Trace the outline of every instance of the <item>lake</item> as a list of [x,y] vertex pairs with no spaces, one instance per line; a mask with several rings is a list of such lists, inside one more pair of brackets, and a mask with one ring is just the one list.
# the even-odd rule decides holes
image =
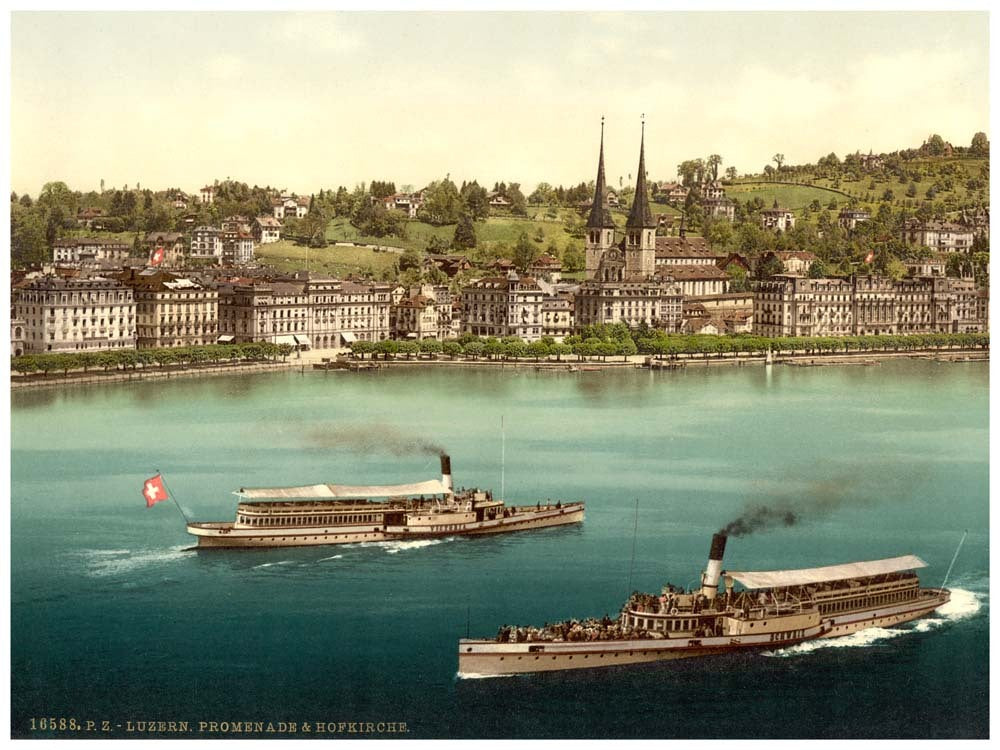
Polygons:
[[[865,367],[726,367],[655,373],[637,370],[567,373],[485,369],[382,370],[374,373],[286,372],[12,393],[12,732],[21,737],[88,736],[139,737],[238,736],[199,732],[199,721],[296,723],[295,736],[350,737],[349,722],[406,724],[405,738],[574,737],[675,738],[728,737],[988,737],[988,364],[912,361]],[[795,507],[801,522],[730,540],[724,565],[743,570],[807,567],[915,553],[929,563],[920,580],[940,586],[964,531],[969,531],[948,582],[955,595],[945,611],[923,621],[773,652],[694,659],[649,666],[479,680],[456,679],[458,638],[493,635],[503,623],[531,624],[616,613],[633,588],[657,593],[666,582],[693,587],[705,565],[711,534],[753,503]],[[583,525],[490,537],[286,549],[193,551],[178,508],[168,502],[145,508],[141,482],[159,470],[187,515],[199,520],[233,520],[238,487],[321,483],[381,484],[432,478],[439,472],[436,456],[383,447],[387,434],[440,444],[451,454],[456,485],[502,489],[508,503],[584,499],[588,512]],[[43,716],[96,722],[91,733],[39,730]],[[128,732],[147,720],[188,721],[189,733]],[[302,725],[340,723],[346,729],[306,735]]]

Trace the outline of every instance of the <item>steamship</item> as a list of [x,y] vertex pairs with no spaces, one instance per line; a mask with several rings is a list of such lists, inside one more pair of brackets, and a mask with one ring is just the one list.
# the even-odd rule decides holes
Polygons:
[[409,484],[372,486],[354,486],[327,484],[274,488],[241,488],[236,494],[240,497],[234,522],[189,522],[186,530],[198,539],[198,547],[277,547],[372,542],[466,535],[484,535],[543,528],[581,522],[584,518],[584,503],[544,502],[526,506],[508,506],[489,491],[469,488],[454,492],[449,455],[440,455],[442,478]]
[[[713,536],[708,562],[698,589],[687,591],[666,585],[659,595],[633,593],[617,617],[560,623],[543,627],[502,627],[494,639],[460,639],[459,644],[459,677],[486,676],[588,668],[654,662],[730,652],[782,648],[813,639],[838,637],[871,627],[894,625],[923,617],[950,600],[949,589],[921,587],[914,571],[927,565],[915,555],[807,569],[748,572],[721,571],[727,537],[721,533]],[[725,587],[719,592],[720,576]]]

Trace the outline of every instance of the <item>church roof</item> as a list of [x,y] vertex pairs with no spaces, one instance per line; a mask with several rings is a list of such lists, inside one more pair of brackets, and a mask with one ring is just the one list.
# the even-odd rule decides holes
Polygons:
[[644,122],[643,124],[643,132],[640,149],[640,154],[636,185],[635,194],[626,227],[635,229],[642,228],[653,228],[657,226],[650,209],[648,201],[649,193],[646,178],[646,173],[644,161]]
[[609,204],[606,185],[603,148],[603,118],[602,125],[598,173],[595,188],[595,194],[587,224],[587,228],[614,228],[614,223]]

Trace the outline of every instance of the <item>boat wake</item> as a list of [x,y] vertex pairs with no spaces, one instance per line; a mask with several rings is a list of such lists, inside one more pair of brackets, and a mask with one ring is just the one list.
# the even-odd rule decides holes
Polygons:
[[340,554],[338,554],[329,557],[325,557],[318,560],[317,562],[319,562],[331,560],[342,559],[344,555]]
[[93,549],[83,550],[71,554],[83,558],[87,567],[87,574],[93,577],[105,577],[129,573],[148,566],[153,566],[182,559],[191,553],[191,548],[186,545],[180,545],[164,549],[150,549],[135,551],[127,549],[107,550]]
[[905,627],[893,628],[873,627],[845,636],[808,641],[787,648],[763,652],[763,656],[785,658],[807,654],[820,649],[833,648],[858,648],[867,647],[882,641],[915,632],[928,632],[941,626],[969,618],[977,614],[982,606],[983,595],[968,589],[952,589],[950,601],[935,611],[933,615],[908,623]]
[[511,673],[509,674],[492,674],[466,673],[458,672],[455,676],[458,680],[467,679],[471,680],[514,677],[519,675]]
[[250,569],[266,568],[274,566],[285,565],[291,564],[295,561],[289,560],[285,560],[283,561],[271,562],[255,565]]
[[397,540],[374,542],[362,542],[354,544],[343,545],[343,546],[359,548],[368,547],[380,548],[385,550],[387,554],[398,554],[399,552],[423,548],[440,544],[446,542],[453,541],[455,537],[447,537],[443,538],[404,540]]

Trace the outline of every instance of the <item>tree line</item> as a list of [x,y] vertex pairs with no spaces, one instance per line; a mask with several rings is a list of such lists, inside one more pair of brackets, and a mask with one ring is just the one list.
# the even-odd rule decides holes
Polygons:
[[274,344],[267,341],[239,344],[220,344],[185,347],[111,350],[105,351],[28,354],[12,358],[11,363],[12,370],[21,374],[59,372],[66,374],[71,370],[81,370],[85,372],[99,368],[106,372],[113,370],[134,370],[140,367],[179,365],[187,366],[191,365],[265,361],[287,356],[294,350],[294,346],[287,344]]
[[989,334],[968,334],[950,333],[829,337],[767,337],[745,334],[723,336],[702,334],[670,334],[645,327],[632,330],[622,324],[587,326],[579,335],[568,336],[561,344],[549,336],[528,344],[518,337],[479,337],[468,333],[455,340],[440,341],[431,339],[420,341],[385,340],[380,342],[356,341],[351,347],[354,356],[390,359],[401,355],[407,357],[441,354],[472,359],[503,360],[529,359],[539,361],[573,355],[582,359],[624,357],[640,354],[674,358],[684,355],[726,355],[764,356],[768,352],[832,353],[906,351],[948,348],[989,348]]

